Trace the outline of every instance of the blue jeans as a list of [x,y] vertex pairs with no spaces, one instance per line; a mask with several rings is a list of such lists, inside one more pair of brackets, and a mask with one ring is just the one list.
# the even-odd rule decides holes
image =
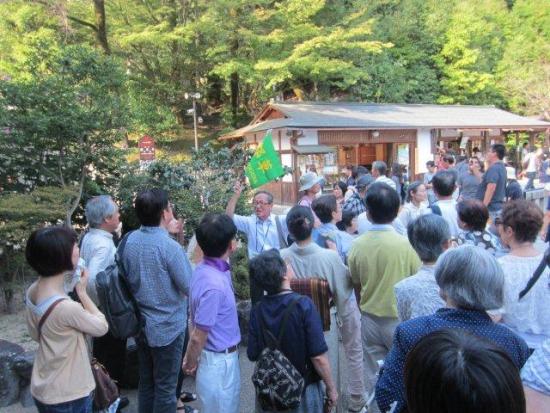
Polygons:
[[90,395],[83,398],[61,403],[48,405],[41,402],[35,399],[34,398],[35,404],[39,413],[92,413],[92,399],[91,395]]
[[147,345],[146,340],[140,337],[137,341],[138,347],[139,371],[138,402],[139,406],[138,409],[139,413],[175,413],[177,405],[176,388],[178,379],[178,375],[181,368],[184,339],[185,334],[181,333],[173,342],[166,346],[160,347],[151,347]]

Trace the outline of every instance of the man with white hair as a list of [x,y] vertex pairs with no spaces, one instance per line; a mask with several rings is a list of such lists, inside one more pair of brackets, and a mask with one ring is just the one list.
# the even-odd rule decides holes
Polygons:
[[[119,208],[109,195],[101,195],[92,198],[86,203],[85,214],[90,230],[83,235],[80,250],[80,255],[85,261],[85,265],[88,270],[89,276],[87,288],[90,298],[99,305],[96,287],[96,275],[115,262],[116,247],[113,240],[113,234],[118,228],[120,224]],[[116,339],[109,332],[102,337],[94,338],[93,351],[94,357],[105,366],[111,377],[119,383],[123,382],[125,365],[126,340]],[[129,404],[127,397],[120,397],[119,410]]]

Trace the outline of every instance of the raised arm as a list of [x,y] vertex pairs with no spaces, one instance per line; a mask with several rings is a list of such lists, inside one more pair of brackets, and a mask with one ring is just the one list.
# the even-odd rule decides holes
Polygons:
[[229,217],[233,218],[236,206],[243,189],[241,184],[240,181],[236,181],[233,188],[234,189],[234,193],[233,195],[228,202],[227,206],[226,207],[226,213]]

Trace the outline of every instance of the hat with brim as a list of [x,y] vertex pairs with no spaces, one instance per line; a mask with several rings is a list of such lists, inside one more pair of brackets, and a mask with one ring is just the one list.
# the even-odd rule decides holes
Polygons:
[[508,166],[510,167],[506,167],[507,177],[507,179],[517,179],[516,174],[515,168]]
[[299,181],[300,185],[299,191],[305,191],[310,189],[315,185],[322,182],[325,179],[321,176],[317,176],[314,172],[308,172],[300,177]]

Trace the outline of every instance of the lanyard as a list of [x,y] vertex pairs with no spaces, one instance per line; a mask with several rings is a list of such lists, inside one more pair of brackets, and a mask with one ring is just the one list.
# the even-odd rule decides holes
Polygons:
[[[264,247],[268,236],[271,224],[271,220],[268,219],[267,227],[265,233],[263,231],[263,222],[257,219],[256,222],[256,252],[259,253],[263,252]],[[259,240],[258,233],[258,225],[261,225],[262,229],[260,233],[262,236],[262,243],[259,249],[258,246],[258,238]]]

